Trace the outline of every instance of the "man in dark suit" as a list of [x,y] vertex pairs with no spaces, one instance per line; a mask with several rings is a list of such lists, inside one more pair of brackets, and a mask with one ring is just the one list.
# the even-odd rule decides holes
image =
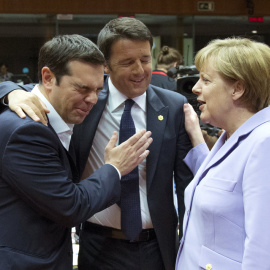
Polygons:
[[[94,171],[104,163],[101,154],[109,138],[108,134],[114,129],[118,130],[121,117],[126,99],[133,99],[134,103],[131,110],[136,129],[146,128],[152,132],[153,142],[150,147],[150,155],[139,166],[140,201],[142,224],[143,229],[135,241],[131,242],[121,230],[121,211],[117,203],[95,215],[82,225],[80,237],[79,270],[85,269],[150,270],[174,269],[178,244],[177,226],[178,222],[176,210],[174,204],[174,195],[173,178],[175,182],[178,201],[180,236],[182,232],[182,222],[184,211],[183,194],[186,186],[193,176],[182,160],[191,148],[191,144],[185,130],[184,123],[183,104],[188,101],[180,94],[149,85],[151,78],[152,67],[151,58],[152,36],[148,28],[141,22],[132,18],[119,18],[109,22],[101,31],[98,37],[98,46],[104,54],[106,62],[105,71],[108,75],[105,81],[103,89],[99,94],[98,102],[82,124],[75,127],[72,140],[75,146],[77,159],[77,165],[80,175],[84,176]],[[15,105],[13,101],[11,105],[15,110]]]
[[68,148],[72,153],[72,144],[70,140],[74,124],[78,124],[82,122],[97,101],[98,93],[103,88],[104,59],[103,55],[97,47],[88,39],[78,35],[69,35],[56,37],[45,43],[40,50],[39,61],[39,76],[40,84],[35,86],[32,92],[42,100],[50,111],[48,115],[48,127],[29,118],[21,119],[9,110],[4,109],[0,116],[1,129],[0,138],[0,269],[33,270],[65,270],[72,269],[72,256],[71,233],[70,228],[83,222],[94,214],[119,200],[120,192],[120,176],[128,173],[142,161],[148,154],[146,149],[151,141],[148,137],[150,132],[141,131],[124,143],[115,148],[117,133],[113,135],[105,151],[105,165],[90,176],[79,182],[78,175],[72,155],[68,154]]
[[[184,128],[183,105],[187,100],[179,94],[149,85],[151,78],[152,67],[151,58],[152,36],[148,28],[138,20],[130,18],[120,18],[111,21],[102,29],[98,37],[98,46],[104,54],[106,61],[105,72],[109,75],[100,94],[98,103],[86,120],[74,130],[74,136],[77,153],[79,157],[79,171],[88,173],[94,170],[102,164],[98,162],[97,154],[104,147],[98,139],[104,126],[110,129],[109,123],[119,123],[119,119],[123,109],[123,103],[127,98],[135,100],[131,113],[137,128],[146,128],[152,132],[153,141],[147,161],[140,164],[140,195],[142,224],[143,230],[136,243],[130,242],[120,233],[115,235],[121,227],[120,216],[120,208],[116,204],[95,215],[84,224],[80,237],[79,269],[137,269],[147,270],[174,269],[176,255],[177,235],[177,217],[173,200],[173,176],[175,181],[177,191],[179,216],[181,225],[184,210],[183,197],[184,188],[192,178],[192,174],[183,162],[183,158],[192,147]],[[89,122],[96,131],[91,133],[89,129]],[[81,137],[80,142],[75,138]],[[148,233],[149,237],[144,236]]]

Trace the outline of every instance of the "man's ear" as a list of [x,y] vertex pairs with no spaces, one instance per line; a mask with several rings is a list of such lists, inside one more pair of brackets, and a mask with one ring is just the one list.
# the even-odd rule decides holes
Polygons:
[[51,68],[45,67],[43,67],[41,71],[42,75],[42,84],[43,84],[45,88],[50,89],[55,82],[56,79],[54,75],[50,69]]
[[110,72],[110,68],[108,63],[106,63],[104,67],[104,69],[105,73],[109,74]]
[[233,90],[232,97],[234,101],[235,101],[241,98],[243,95],[245,91],[245,87],[244,83],[240,81],[236,81],[233,85]]

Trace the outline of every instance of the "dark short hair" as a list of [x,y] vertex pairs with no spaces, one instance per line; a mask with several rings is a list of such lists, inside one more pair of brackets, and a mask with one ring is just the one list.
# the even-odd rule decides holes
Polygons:
[[112,44],[120,39],[124,39],[144,41],[149,41],[151,48],[153,44],[153,38],[151,33],[144,23],[134,18],[126,17],[122,17],[120,18],[114,19],[107,23],[98,35],[97,44],[99,48],[103,53],[106,61],[110,59],[111,50]]
[[41,71],[44,66],[48,67],[54,74],[56,78],[56,83],[59,84],[62,76],[66,75],[70,75],[69,65],[69,61],[76,60],[97,65],[104,65],[105,61],[104,57],[102,53],[94,43],[87,38],[80,35],[59,35],[48,41],[42,46],[39,53],[38,68],[38,78],[40,83],[42,83],[42,76]]

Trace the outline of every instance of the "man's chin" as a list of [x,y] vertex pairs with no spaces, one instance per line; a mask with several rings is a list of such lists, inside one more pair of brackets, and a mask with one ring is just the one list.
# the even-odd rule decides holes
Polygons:
[[136,87],[138,88],[133,88],[133,91],[130,91],[129,94],[130,96],[128,97],[132,98],[140,96],[144,94],[148,88],[149,87]]
[[78,116],[80,117],[76,116],[78,117],[73,117],[68,119],[66,122],[68,124],[81,124],[84,120],[86,116]]

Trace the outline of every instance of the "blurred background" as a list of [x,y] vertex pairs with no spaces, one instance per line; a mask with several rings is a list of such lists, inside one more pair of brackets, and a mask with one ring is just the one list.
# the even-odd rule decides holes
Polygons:
[[[187,96],[190,103],[196,103],[196,98],[192,95],[191,90],[198,78],[192,67],[188,70],[193,72],[182,73],[186,68],[192,66],[195,53],[203,47],[211,40],[217,38],[224,38],[232,36],[240,36],[254,39],[270,45],[270,1],[260,0],[219,0],[207,1],[185,0],[105,0],[101,1],[87,0],[49,0],[45,1],[25,0],[0,0],[0,81],[11,79],[18,84],[33,83],[38,83],[37,74],[37,64],[39,49],[46,41],[59,34],[81,34],[96,43],[97,37],[99,32],[107,22],[120,16],[128,16],[137,18],[146,24],[154,37],[154,44],[152,50],[153,64],[153,71],[156,67],[156,59],[161,47],[165,45],[175,48],[183,55],[183,66],[173,75],[182,77],[177,81],[177,90]],[[78,250],[78,241],[73,236],[74,254],[74,270],[76,266]],[[218,132],[212,128],[207,127],[207,132]]]
[[205,46],[211,39],[228,37],[233,35],[250,37],[270,45],[270,1],[256,0],[225,0],[206,1],[184,0],[142,0],[106,0],[102,1],[82,0],[71,1],[67,0],[58,0],[41,2],[32,0],[0,0],[0,63],[5,63],[9,72],[14,75],[13,80],[19,83],[37,82],[37,62],[39,49],[44,42],[58,34],[80,34],[96,42],[97,36],[102,27],[111,19],[121,16],[132,16],[144,22],[150,29],[154,37],[154,45],[152,50],[153,60],[153,70],[155,67],[157,54],[164,44],[178,49],[184,58],[184,66],[193,65],[193,58],[196,51]]

